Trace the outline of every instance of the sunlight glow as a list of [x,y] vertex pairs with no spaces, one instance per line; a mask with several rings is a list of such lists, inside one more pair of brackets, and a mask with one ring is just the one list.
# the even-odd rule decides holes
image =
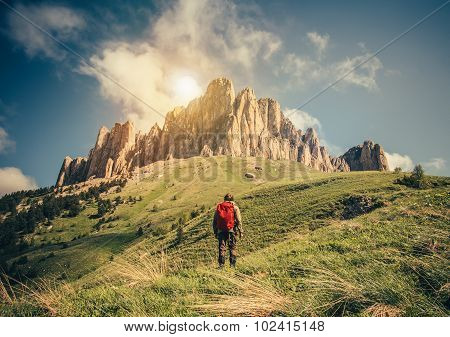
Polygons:
[[183,104],[187,104],[191,100],[201,95],[202,91],[200,87],[197,83],[195,79],[190,76],[184,76],[179,78],[175,82],[175,87],[174,89],[177,100],[178,101]]

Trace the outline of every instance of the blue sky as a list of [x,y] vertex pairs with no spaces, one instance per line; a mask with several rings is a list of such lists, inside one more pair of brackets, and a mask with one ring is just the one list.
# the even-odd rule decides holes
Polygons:
[[[407,169],[417,162],[423,164],[429,173],[449,176],[450,57],[450,4],[301,110],[295,110],[311,96],[436,8],[445,1],[265,1],[239,2],[207,0],[162,2],[138,1],[8,1],[8,3],[63,42],[164,114],[175,105],[183,104],[206,88],[208,82],[219,75],[231,78],[237,91],[246,86],[254,87],[257,97],[268,96],[277,99],[285,111],[299,128],[316,127],[323,141],[335,156],[368,138],[380,143],[389,154],[391,166],[401,166]],[[64,156],[85,156],[94,143],[99,127],[130,119],[143,131],[163,119],[119,88],[87,67],[75,56],[69,53],[0,3],[0,193],[24,188],[53,185]],[[179,79],[187,77],[195,81],[187,96],[176,90]]]

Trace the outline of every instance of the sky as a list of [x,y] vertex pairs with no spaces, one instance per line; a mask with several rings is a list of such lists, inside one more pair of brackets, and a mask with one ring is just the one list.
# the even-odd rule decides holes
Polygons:
[[[350,74],[307,104],[303,105],[310,98],[437,8],[446,1],[250,1],[242,2],[207,0],[185,1],[23,1],[1,0],[0,8],[0,195],[17,190],[54,185],[64,156],[86,156],[95,142],[98,130],[103,125],[110,127],[116,122],[132,120],[139,129],[146,131],[156,122],[162,126],[165,114],[177,105],[184,105],[191,99],[201,94],[212,79],[224,76],[232,79],[236,92],[249,85],[259,97],[271,97],[278,100],[284,112],[298,128],[316,127],[323,142],[334,156],[343,154],[347,149],[368,139],[381,144],[387,153],[390,166],[410,170],[419,162],[429,174],[450,175],[449,125],[450,107],[450,3]],[[34,26],[39,26],[74,52],[70,52]],[[1,2],[6,2],[29,20],[31,24]]]

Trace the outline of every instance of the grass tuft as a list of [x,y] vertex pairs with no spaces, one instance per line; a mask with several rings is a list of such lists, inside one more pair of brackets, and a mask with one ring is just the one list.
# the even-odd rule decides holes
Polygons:
[[215,273],[213,277],[217,277],[221,281],[232,285],[235,290],[234,294],[205,294],[203,297],[204,303],[191,306],[200,313],[209,314],[220,316],[244,316],[261,317],[274,315],[284,311],[291,303],[291,299],[280,292],[272,286],[258,278],[240,273],[231,274],[219,273]]
[[1,282],[0,291],[3,297],[12,304],[19,303],[26,303],[32,306],[39,307],[52,316],[64,316],[66,313],[60,310],[60,305],[65,298],[74,292],[73,286],[67,283],[59,281],[53,278],[44,278],[36,280],[29,280],[25,283],[14,279],[8,276],[4,275],[5,282]]
[[309,293],[309,298],[315,299],[320,298],[320,301],[315,301],[306,305],[306,311],[315,314],[319,312],[325,313],[329,316],[341,316],[349,312],[357,312],[365,305],[370,302],[364,292],[364,288],[351,280],[339,275],[335,272],[325,268],[316,266],[307,268],[309,277],[305,280],[307,292]]
[[13,304],[17,301],[17,297],[15,293],[14,289],[11,284],[10,279],[5,275],[0,275],[0,298],[2,303]]
[[166,275],[171,271],[176,270],[176,265],[171,261],[170,268],[168,263],[167,256],[163,250],[158,256],[151,256],[148,252],[142,253],[144,254],[135,253],[123,256],[112,263],[112,277],[117,276],[126,282],[128,286],[144,285],[145,284],[152,283]]

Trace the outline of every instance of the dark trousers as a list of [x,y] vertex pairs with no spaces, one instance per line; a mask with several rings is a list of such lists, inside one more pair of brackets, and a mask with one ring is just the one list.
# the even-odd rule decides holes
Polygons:
[[218,233],[218,240],[219,256],[218,260],[219,266],[223,266],[225,264],[227,248],[227,244],[229,249],[230,257],[230,265],[235,267],[237,257],[236,250],[236,233],[232,232],[223,231]]

